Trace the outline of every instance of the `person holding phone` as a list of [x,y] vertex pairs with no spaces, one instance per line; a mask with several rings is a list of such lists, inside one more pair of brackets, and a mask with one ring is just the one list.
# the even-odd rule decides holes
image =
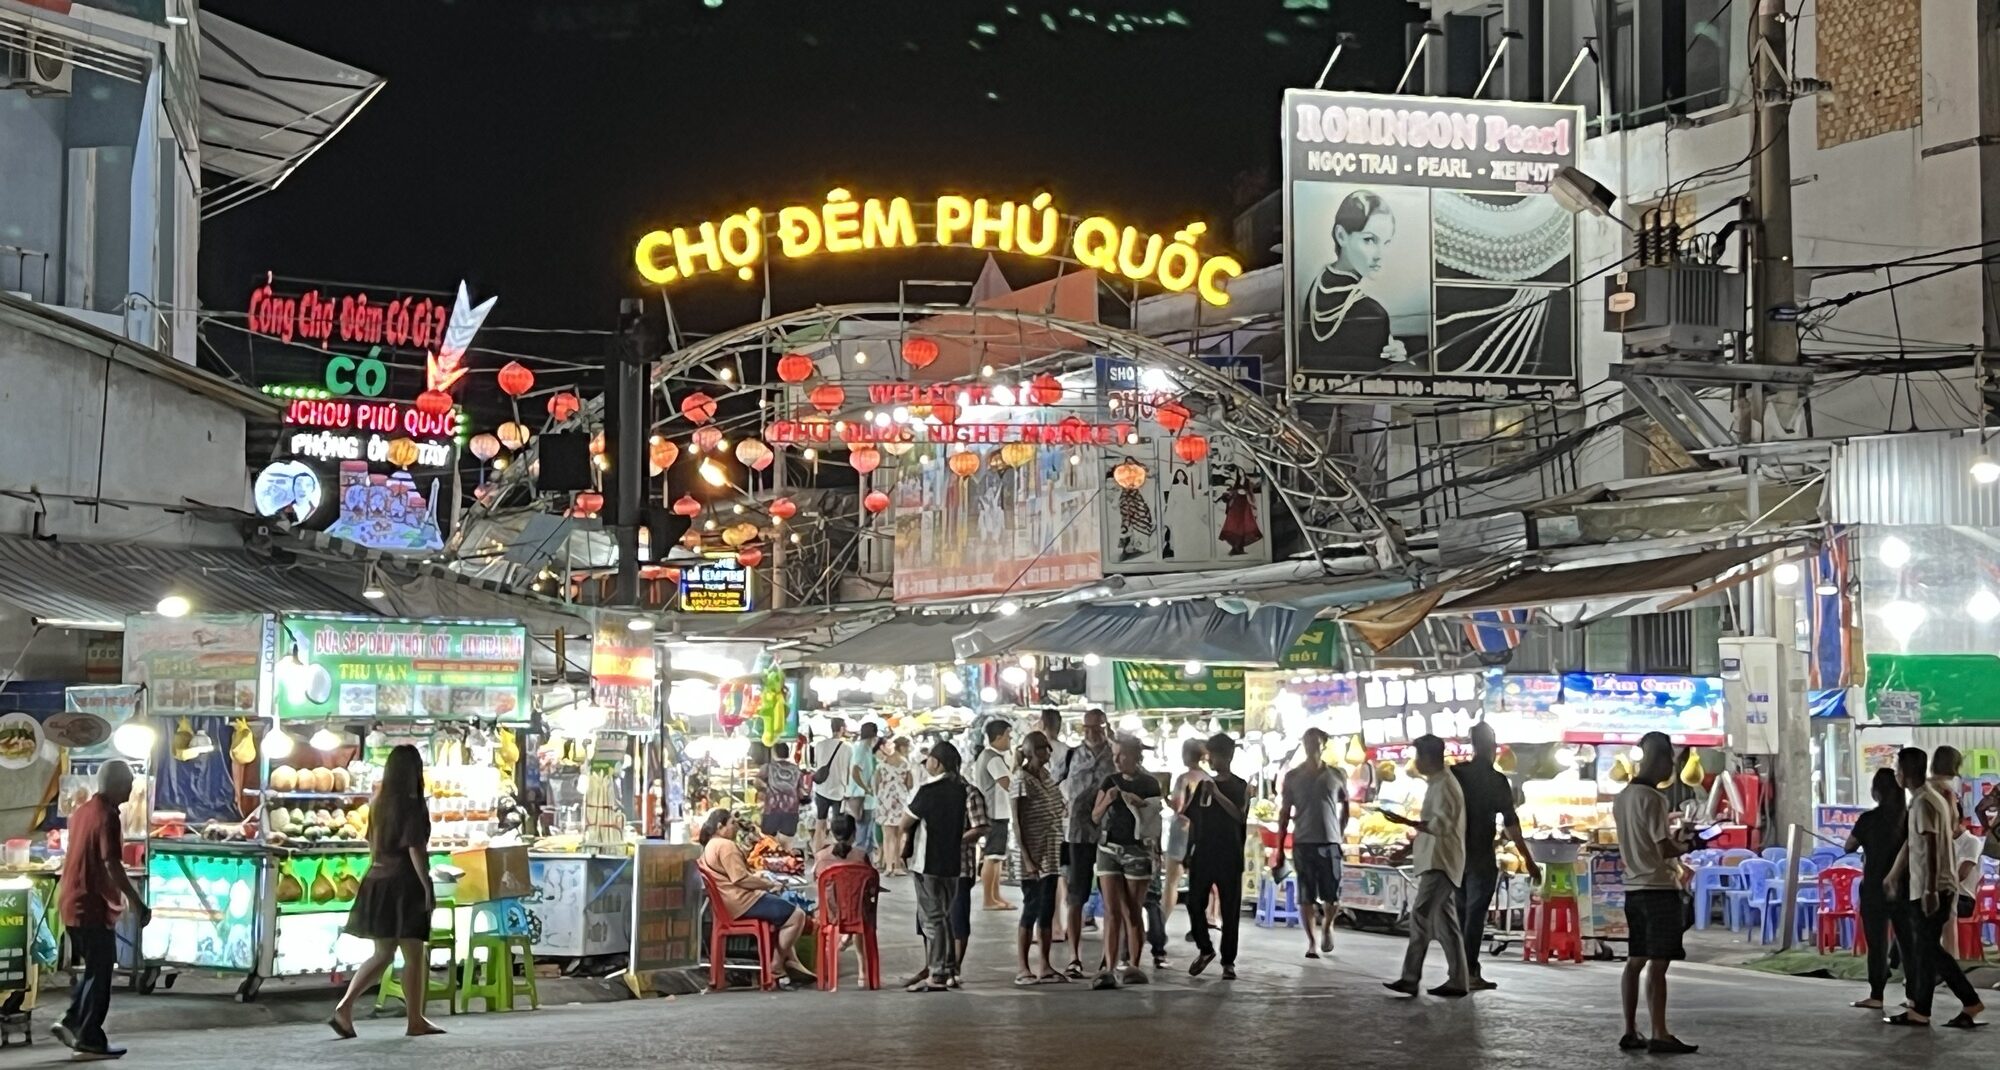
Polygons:
[[[1675,754],[1671,739],[1662,732],[1650,732],[1641,738],[1639,766],[1613,804],[1623,868],[1630,953],[1620,982],[1624,1029],[1617,1046],[1622,1050],[1644,1050],[1653,1054],[1693,1054],[1699,1048],[1674,1037],[1667,1024],[1667,971],[1673,961],[1684,958],[1684,913],[1678,879],[1670,860],[1686,854],[1691,848],[1690,837],[1672,831],[1668,799],[1658,786],[1673,776]],[[1652,1036],[1641,1035],[1637,1028],[1637,1007],[1642,975],[1646,982]]]

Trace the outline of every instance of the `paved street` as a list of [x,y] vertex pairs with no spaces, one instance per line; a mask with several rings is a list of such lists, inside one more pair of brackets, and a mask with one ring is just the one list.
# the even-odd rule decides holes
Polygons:
[[[870,1065],[883,1068],[1021,1067],[1038,1054],[1063,1066],[1287,1068],[1342,1063],[1374,1067],[1444,1059],[1468,1066],[1526,1066],[1560,1060],[1563,1067],[1625,1066],[1651,1058],[1617,1053],[1617,965],[1543,967],[1490,958],[1487,973],[1503,987],[1467,1000],[1398,1000],[1379,987],[1399,962],[1401,940],[1342,931],[1333,961],[1304,961],[1298,932],[1246,929],[1239,982],[1187,978],[1184,967],[1190,949],[1175,932],[1174,967],[1148,987],[1098,994],[1081,985],[1015,990],[1010,959],[999,955],[1012,915],[980,915],[970,983],[963,992],[925,995],[853,990],[764,994],[752,991],[440,1019],[451,1035],[418,1041],[403,1040],[398,1020],[362,1021],[362,1039],[337,1043],[322,1026],[305,1024],[118,1034],[133,1050],[122,1065],[154,1068],[256,1067],[294,1058],[315,1070],[451,1065],[488,1070],[594,1065],[753,1068]],[[1962,1033],[1895,1031],[1844,1005],[1859,994],[1851,984],[1778,977],[1733,968],[1684,964],[1675,970],[1676,1032],[1735,1065],[1916,1067],[1993,1065],[2000,1056],[2000,1028]],[[887,897],[885,973],[900,977],[916,960],[904,891]],[[9,1050],[0,1067],[60,1062],[66,1052],[40,1038],[31,1053]]]

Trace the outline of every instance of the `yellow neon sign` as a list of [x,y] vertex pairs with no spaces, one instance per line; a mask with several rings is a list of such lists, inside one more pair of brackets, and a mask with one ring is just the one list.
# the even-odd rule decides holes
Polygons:
[[[731,271],[746,281],[772,254],[788,259],[918,246],[916,207],[905,197],[855,199],[847,189],[834,189],[820,205],[789,205],[773,213],[754,208],[696,226],[651,231],[639,239],[634,253],[637,270],[648,283],[662,286],[703,275]],[[1207,225],[1195,222],[1168,236],[1119,225],[1102,215],[1078,219],[1068,235],[1067,254],[1079,264],[1129,280],[1155,284],[1170,292],[1196,291],[1205,302],[1219,307],[1229,304],[1228,282],[1242,274],[1241,263],[1226,255],[1204,255],[1198,247]],[[1043,192],[1028,202],[947,195],[938,196],[930,207],[935,245],[1051,257],[1063,246],[1063,218],[1049,194]]]

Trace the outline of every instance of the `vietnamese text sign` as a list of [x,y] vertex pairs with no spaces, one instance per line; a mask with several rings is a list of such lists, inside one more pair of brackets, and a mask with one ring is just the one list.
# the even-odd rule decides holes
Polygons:
[[527,717],[527,629],[517,624],[443,624],[409,620],[360,618],[285,617],[281,622],[287,659],[294,647],[307,669],[286,672],[281,664],[276,709],[281,718],[337,717],[349,721],[402,718],[516,720]]
[[1625,911],[1625,890],[1623,882],[1622,854],[1615,848],[1598,847],[1583,853],[1584,865],[1579,867],[1579,897],[1587,902],[1587,916],[1583,919],[1584,935],[1600,938],[1623,939],[1629,935]]
[[28,984],[31,938],[31,888],[23,887],[0,888],[0,992],[24,990]]
[[1546,191],[1558,170],[1577,162],[1583,111],[1566,105],[1289,90],[1283,104],[1287,355],[1290,392],[1300,399],[1552,395],[1575,391],[1574,217]]
[[203,615],[174,618],[145,614],[127,618],[124,650],[125,682],[143,686],[147,711],[156,716],[197,715],[259,715],[269,707],[259,704],[268,671],[267,654],[273,633],[271,618],[254,614]]
[[1122,710],[1166,709],[1213,709],[1242,710],[1245,704],[1245,669],[1234,666],[1204,666],[1200,672],[1190,673],[1179,663],[1134,662],[1121,660],[1113,662],[1115,709]]
[[718,559],[687,566],[681,570],[680,590],[683,610],[693,612],[745,613],[751,611],[750,569],[734,559]]
[[1859,816],[1868,811],[1868,806],[1817,805],[1815,809],[1814,831],[1818,836],[1836,846],[1843,845],[1853,830]]

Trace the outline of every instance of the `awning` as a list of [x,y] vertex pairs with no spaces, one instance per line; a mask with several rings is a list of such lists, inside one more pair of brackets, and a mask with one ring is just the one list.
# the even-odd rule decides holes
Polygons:
[[1682,594],[1691,594],[1729,570],[1785,548],[1785,544],[1764,544],[1708,550],[1666,557],[1577,568],[1529,572],[1515,576],[1467,594],[1440,607],[1437,612],[1449,614]]
[[308,566],[282,564],[241,550],[176,548],[74,543],[0,537],[0,600],[14,603],[38,619],[121,627],[127,615],[153,611],[160,599],[172,593],[187,597],[197,613],[306,611],[375,614],[376,606],[325,581]]
[[385,80],[205,11],[200,15],[199,102],[201,166],[229,177],[222,185],[203,189],[202,215],[205,219],[278,186],[313,153],[339,132],[381,90]]
[[1148,661],[1199,661],[1218,664],[1276,665],[1316,617],[1312,610],[1267,605],[1247,613],[1231,613],[1208,601],[1193,601],[1154,607],[1139,605],[1087,606],[1014,642],[1010,649],[1025,653],[1072,656],[1090,653],[1103,658]]
[[954,662],[953,637],[985,620],[985,616],[969,614],[937,615],[910,614],[900,615],[816,652],[804,654],[799,660],[807,664],[849,664],[875,666],[895,666]]

